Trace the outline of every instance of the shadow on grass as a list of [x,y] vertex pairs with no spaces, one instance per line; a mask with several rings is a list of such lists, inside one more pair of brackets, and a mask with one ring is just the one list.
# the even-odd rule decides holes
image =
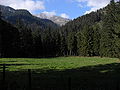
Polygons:
[[[54,70],[48,70],[41,73],[40,74],[41,70],[32,70],[31,75],[31,89],[34,90],[119,90],[120,80],[120,64],[118,63],[114,63],[110,64],[102,65],[92,66],[88,66],[80,68],[74,69],[70,69],[62,71]],[[30,90],[29,85],[29,77],[28,72],[22,71],[16,72],[12,72],[6,71],[5,86],[5,90]],[[3,87],[2,72],[0,72],[0,85],[0,90],[4,90],[2,89]]]

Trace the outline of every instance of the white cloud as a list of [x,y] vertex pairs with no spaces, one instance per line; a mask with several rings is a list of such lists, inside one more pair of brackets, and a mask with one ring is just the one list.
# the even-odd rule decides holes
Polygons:
[[83,8],[84,6],[85,5],[79,4],[78,3],[78,7]]
[[54,11],[49,12],[45,11],[41,13],[45,14],[47,16],[52,17],[56,15],[56,12]]
[[92,7],[91,8],[88,12],[87,10],[85,14],[88,13],[90,13],[92,11],[96,11],[96,10],[104,7],[111,1],[109,0],[75,0],[80,3],[81,2],[86,2],[88,7]]
[[[47,15],[46,16],[48,19],[52,17],[57,15],[56,11],[53,11],[49,12],[45,11],[41,13],[45,14],[43,15]],[[65,13],[60,14],[60,16],[64,18],[69,18],[69,16]]]
[[3,5],[9,6],[14,8],[17,9],[26,9],[32,12],[33,11],[37,10],[41,10],[45,9],[44,2],[40,0],[0,0],[0,4]]
[[70,17],[66,14],[64,13],[63,12],[60,16],[64,18],[68,18]]

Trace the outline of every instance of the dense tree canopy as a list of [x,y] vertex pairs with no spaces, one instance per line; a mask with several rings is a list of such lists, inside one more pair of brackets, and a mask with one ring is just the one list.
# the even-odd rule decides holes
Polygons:
[[15,57],[19,56],[19,44],[20,40],[19,42],[20,39],[18,29],[14,27],[8,23],[7,23],[0,19],[0,49],[1,51],[0,56],[3,57]]

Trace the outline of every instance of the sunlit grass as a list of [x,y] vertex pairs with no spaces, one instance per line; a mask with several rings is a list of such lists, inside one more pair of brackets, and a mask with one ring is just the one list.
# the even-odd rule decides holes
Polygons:
[[7,70],[12,71],[18,71],[30,69],[34,69],[38,70],[37,69],[45,71],[43,70],[51,70],[51,69],[55,70],[59,70],[72,69],[79,68],[85,66],[101,65],[115,63],[119,63],[119,59],[115,58],[108,58],[92,57],[58,57],[56,58],[1,58],[0,60],[0,64],[9,64],[8,68],[7,69]]

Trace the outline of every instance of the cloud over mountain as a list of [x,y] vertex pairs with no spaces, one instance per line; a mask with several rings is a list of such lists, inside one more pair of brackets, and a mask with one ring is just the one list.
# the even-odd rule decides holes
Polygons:
[[45,11],[41,13],[43,13],[43,14],[49,17],[52,17],[56,15],[56,12],[54,11],[49,12]]
[[41,10],[45,9],[44,2],[45,1],[37,0],[0,0],[0,4],[3,5],[9,6],[14,8],[17,9],[26,9],[32,12],[32,11]]
[[69,17],[66,13],[62,13],[60,16],[64,18],[69,18]]

